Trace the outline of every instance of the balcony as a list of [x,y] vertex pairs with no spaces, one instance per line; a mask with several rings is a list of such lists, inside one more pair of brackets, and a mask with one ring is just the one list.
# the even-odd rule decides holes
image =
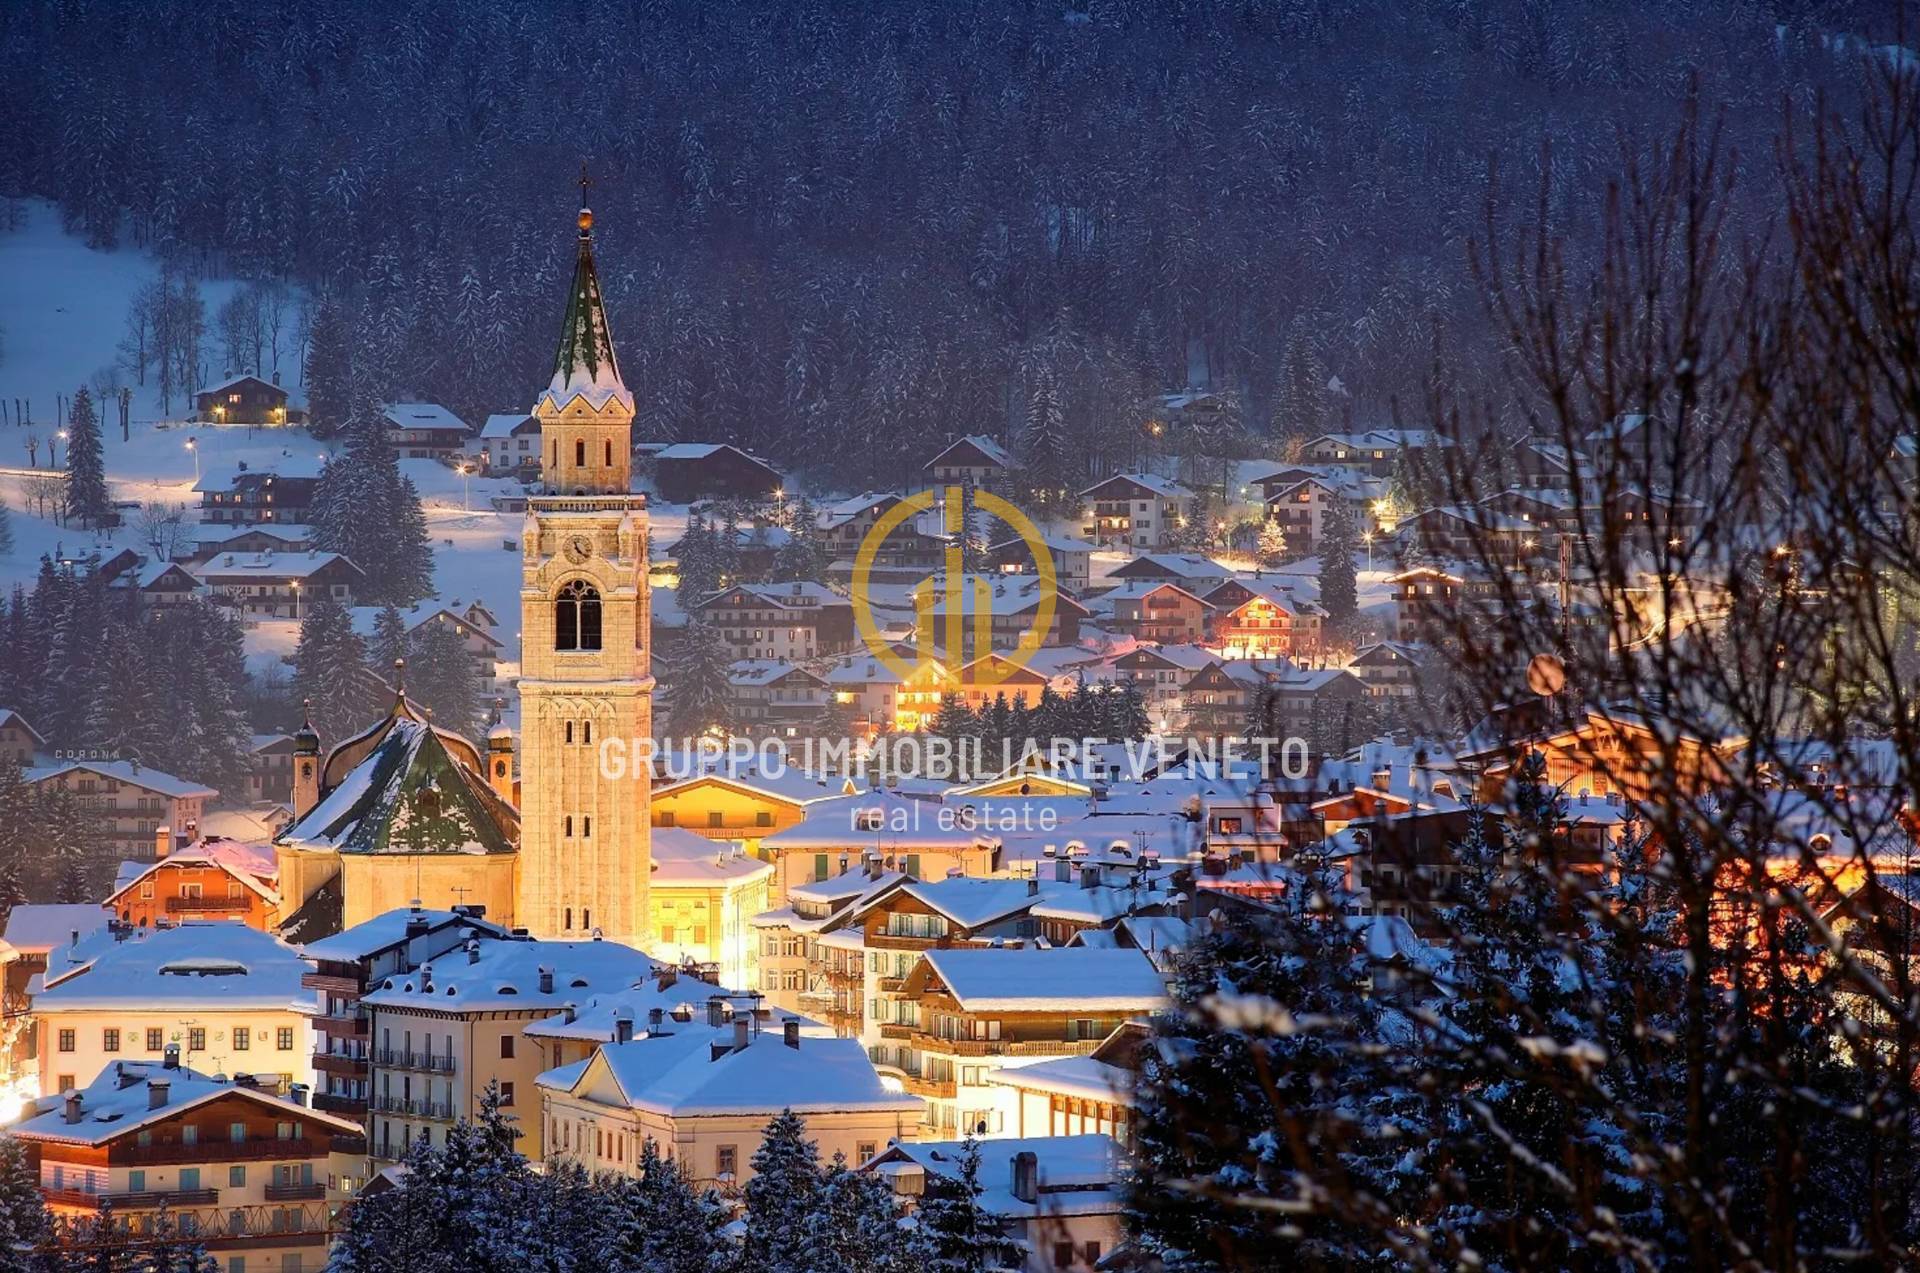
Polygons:
[[335,1134],[328,1139],[331,1152],[355,1156],[365,1156],[368,1151],[368,1143],[364,1135],[352,1134]]
[[1101,1040],[1096,1038],[1081,1040],[1003,1040],[944,1039],[907,1027],[900,1035],[891,1035],[882,1027],[883,1037],[906,1038],[918,1049],[944,1055],[959,1057],[1060,1057],[1085,1055],[1093,1051]]
[[268,1202],[305,1201],[325,1200],[326,1195],[326,1185],[322,1182],[292,1184],[269,1184],[265,1186],[264,1195]]
[[368,1063],[364,1056],[358,1057],[326,1052],[315,1052],[312,1056],[312,1062],[316,1070],[331,1074],[347,1076],[360,1076],[367,1073]]
[[891,1023],[884,1023],[879,1026],[881,1038],[910,1041],[914,1040],[919,1033],[916,1026]]
[[249,908],[248,898],[196,897],[176,897],[167,897],[165,909],[170,913],[203,914],[244,914]]
[[314,1017],[313,1022],[316,1028],[330,1036],[339,1037],[366,1038],[369,1031],[369,1024],[365,1015],[356,1012],[348,1015]]
[[953,1079],[936,1079],[909,1075],[905,1075],[900,1080],[905,1091],[910,1094],[928,1098],[939,1098],[954,1099],[957,1094],[957,1082]]
[[877,989],[882,993],[899,993],[904,985],[905,977],[882,977],[877,980]]
[[323,1156],[328,1150],[317,1140],[297,1138],[272,1138],[241,1141],[210,1140],[194,1144],[172,1144],[114,1147],[109,1150],[109,1162],[114,1165],[166,1165],[188,1163],[257,1161],[271,1159],[299,1159]]
[[103,1194],[64,1189],[43,1191],[49,1205],[74,1207],[95,1210],[104,1197],[116,1210],[142,1210],[157,1209],[163,1206],[173,1209],[188,1206],[218,1204],[218,1190],[209,1188],[189,1191],[164,1191],[124,1192]]
[[365,989],[356,977],[319,973],[305,973],[301,979],[301,985],[306,988],[321,990],[345,996],[358,996]]

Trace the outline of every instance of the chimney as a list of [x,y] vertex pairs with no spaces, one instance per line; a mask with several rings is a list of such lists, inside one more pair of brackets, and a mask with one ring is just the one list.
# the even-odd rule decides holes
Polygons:
[[420,966],[420,988],[422,993],[429,993],[433,990],[432,977],[432,969],[430,963]]
[[1089,890],[1094,889],[1099,881],[1099,871],[1097,866],[1087,865],[1080,869],[1080,888]]
[[172,850],[172,835],[171,828],[163,825],[155,829],[155,860],[165,859]]
[[404,935],[408,941],[423,935],[431,930],[431,923],[416,902],[412,909],[405,926]]
[[633,1020],[630,1014],[623,1010],[615,1015],[614,1022],[614,1041],[618,1043],[627,1043],[632,1041],[633,1033]]
[[538,991],[542,994],[552,994],[554,987],[554,974],[552,968],[542,965],[538,970]]
[[480,944],[477,938],[469,938],[465,945],[467,961],[470,965],[478,964],[480,956]]
[[70,929],[70,939],[69,944],[71,949],[77,947],[80,937],[80,930],[76,929]]
[[234,1086],[245,1088],[257,1088],[257,1083],[254,1076],[248,1072],[238,1072],[233,1077]]
[[733,1020],[734,1034],[733,1048],[737,1051],[744,1050],[749,1046],[749,1030],[750,1026],[748,1014],[737,1014]]
[[565,1023],[572,1024],[577,1020],[577,1006],[571,1001],[562,1004],[561,1014]]
[[677,982],[677,969],[670,965],[664,965],[658,970],[657,979],[657,989],[664,991],[672,987]]
[[718,1029],[725,1023],[724,1006],[722,999],[716,996],[709,999],[707,1005],[709,1026]]
[[1027,895],[1030,897],[1038,896],[1040,891],[1039,886],[1040,881],[1037,874],[1028,877],[1027,886]]
[[1073,877],[1073,868],[1071,862],[1063,856],[1056,860],[1055,871],[1056,881],[1064,883],[1072,882]]
[[1012,1192],[1016,1199],[1029,1204],[1037,1203],[1038,1179],[1037,1156],[1033,1151],[1021,1151],[1012,1157]]
[[715,1041],[710,1044],[710,1061],[716,1062],[723,1057],[729,1054],[732,1049],[726,1042]]
[[76,1124],[82,1121],[83,1111],[83,1098],[80,1092],[69,1089],[64,1095],[64,1121],[68,1124]]
[[798,1020],[790,1017],[783,1021],[783,1042],[787,1047],[798,1050],[800,1044],[800,1025]]
[[308,1107],[310,1103],[310,1086],[304,1083],[293,1083],[288,1090],[293,1102],[302,1107]]
[[848,853],[841,853],[838,860],[839,874],[843,875],[848,871],[850,862]]
[[169,1070],[178,1069],[180,1064],[180,1048],[178,1043],[168,1043],[164,1050],[163,1068]]

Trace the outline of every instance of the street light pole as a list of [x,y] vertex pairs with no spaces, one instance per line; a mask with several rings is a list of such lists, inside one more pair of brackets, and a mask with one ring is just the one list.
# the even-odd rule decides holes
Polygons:
[[184,444],[193,456],[195,465],[195,484],[197,485],[201,477],[197,446],[197,438],[189,437]]
[[291,587],[294,595],[295,607],[295,617],[297,625],[301,620],[301,615],[300,600],[301,596],[300,589],[300,584],[298,580],[292,580]]

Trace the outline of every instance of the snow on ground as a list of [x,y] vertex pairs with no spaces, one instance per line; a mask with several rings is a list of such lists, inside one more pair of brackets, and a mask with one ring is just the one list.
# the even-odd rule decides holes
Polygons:
[[[82,239],[65,234],[54,206],[42,201],[25,201],[23,226],[12,232],[0,231],[0,328],[4,328],[4,359],[0,361],[0,398],[30,400],[32,418],[46,429],[55,418],[55,394],[70,394],[102,368],[113,366],[129,302],[137,289],[160,273],[159,263],[149,254],[125,247],[109,252],[91,250]],[[218,338],[213,334],[216,313],[241,283],[231,279],[201,279],[208,328],[207,351],[213,380],[223,376]],[[160,403],[151,376],[144,392],[137,387],[133,415],[148,418],[160,415]],[[0,437],[0,462],[23,465],[27,456],[13,439]],[[298,370],[282,349],[283,378],[290,386],[298,380]],[[185,413],[176,399],[175,413]]]

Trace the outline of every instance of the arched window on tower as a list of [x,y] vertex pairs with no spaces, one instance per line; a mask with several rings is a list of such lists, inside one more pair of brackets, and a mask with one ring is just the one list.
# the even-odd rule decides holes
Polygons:
[[555,650],[599,650],[602,646],[602,623],[600,595],[595,588],[584,580],[573,580],[562,586],[555,599]]
[[576,440],[575,447],[575,467],[583,467],[586,465],[586,449],[584,440]]
[[609,440],[604,443],[604,465],[610,467],[614,464],[613,455],[613,443]]

